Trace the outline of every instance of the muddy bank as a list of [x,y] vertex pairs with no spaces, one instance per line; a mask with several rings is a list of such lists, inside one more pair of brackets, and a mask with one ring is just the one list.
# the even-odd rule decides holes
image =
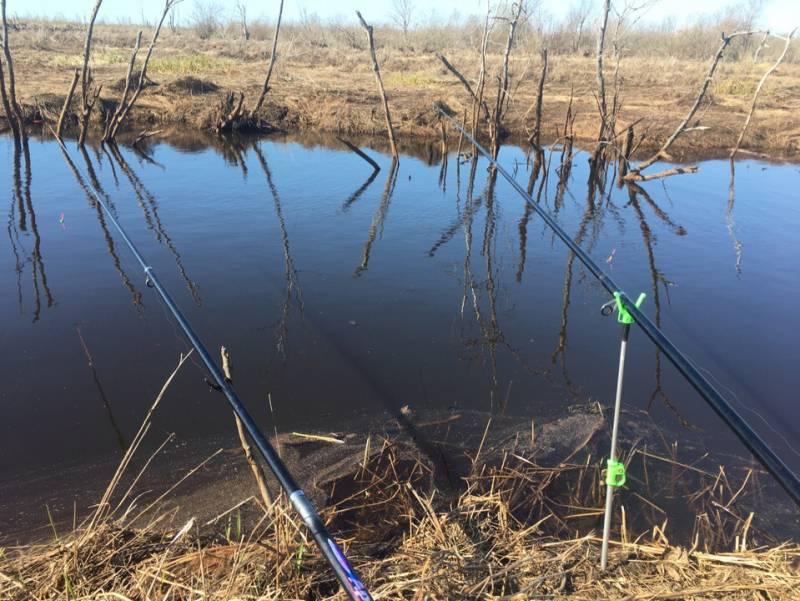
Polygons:
[[[631,478],[628,486],[620,491],[620,512],[614,532],[609,573],[598,572],[599,542],[594,533],[600,516],[601,476],[595,462],[606,438],[605,421],[597,407],[585,406],[547,422],[522,424],[521,420],[473,413],[418,415],[412,410],[390,419],[369,435],[327,433],[324,440],[294,435],[279,436],[279,449],[323,509],[324,517],[376,598],[528,598],[533,593],[573,599],[686,597],[714,594],[730,599],[749,599],[755,589],[774,599],[790,599],[800,584],[800,547],[781,545],[763,531],[761,517],[744,517],[753,492],[751,475],[739,486],[740,466],[713,474],[695,462],[641,444],[653,434],[653,425],[640,415],[626,415],[623,439]],[[237,475],[211,485],[220,468],[200,468],[192,477],[194,484],[175,496],[149,501],[158,492],[142,491],[123,511],[91,524],[60,530],[57,538],[39,544],[8,548],[0,557],[0,593],[5,599],[62,598],[66,593],[132,597],[169,594],[178,599],[207,595],[321,599],[338,598],[336,582],[283,499],[261,506],[251,481],[248,492],[246,467],[233,449],[224,452],[227,471]],[[681,546],[674,511],[659,508],[645,490],[672,486],[671,496],[699,511],[691,527],[690,546]],[[782,536],[796,518],[784,513]],[[216,496],[216,508],[198,500]]]
[[[549,492],[585,506],[585,516],[567,503],[551,533],[555,535],[577,529],[585,534],[599,528],[603,488],[600,467],[608,448],[607,410],[596,404],[575,406],[568,413],[540,419],[525,419],[468,411],[453,413],[407,411],[366,424],[356,432],[293,432],[271,437],[287,466],[317,505],[337,514],[336,508],[356,494],[366,473],[360,466],[373,461],[380,463],[390,453],[395,477],[404,474],[426,495],[434,494],[443,507],[457,500],[478,471],[496,470],[512,461],[521,460],[558,475],[562,482]],[[643,413],[625,413],[621,433],[622,446],[628,453],[630,485],[620,497],[627,510],[627,527],[632,531],[647,531],[666,517],[671,527],[664,533],[677,543],[688,544],[699,534],[696,516],[705,504],[723,500],[700,495],[693,503],[685,499],[718,477],[721,463],[726,466],[726,488],[742,490],[730,508],[737,517],[716,525],[715,542],[721,544],[751,511],[758,513],[750,535],[759,544],[800,537],[800,518],[767,473],[749,459],[711,454],[700,434],[662,430]],[[252,526],[261,514],[259,494],[236,437],[178,441],[171,439],[154,458],[145,451],[130,467],[124,489],[133,481],[136,489],[128,495],[140,509],[169,489],[157,506],[174,526],[192,519],[209,532],[215,532],[233,507],[239,519]],[[112,456],[105,461],[38,472],[0,486],[0,543],[9,545],[45,540],[52,535],[51,517],[59,531],[69,531],[87,515],[103,493],[120,459]],[[339,525],[342,529],[380,529],[369,512],[345,518]],[[268,486],[273,494],[280,489],[276,480],[267,473]],[[140,526],[152,517],[149,513],[129,526]],[[386,477],[386,464],[374,473]],[[577,489],[574,475],[581,472]]]

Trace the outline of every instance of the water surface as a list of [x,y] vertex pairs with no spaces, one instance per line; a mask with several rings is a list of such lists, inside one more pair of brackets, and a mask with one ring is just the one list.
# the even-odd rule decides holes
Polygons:
[[[78,150],[69,142],[71,165],[54,142],[32,139],[22,148],[0,137],[0,197],[5,204],[5,251],[0,252],[0,400],[2,404],[0,482],[109,457],[127,443],[187,343],[142,276],[128,249],[82,188],[93,186],[105,199],[213,352],[224,344],[234,357],[236,386],[257,419],[271,430],[355,428],[372,417],[398,413],[403,406],[441,410],[476,409],[522,416],[557,414],[570,404],[614,399],[619,326],[598,312],[608,296],[502,179],[490,186],[485,162],[479,160],[470,184],[470,165],[450,154],[445,165],[435,146],[402,158],[393,177],[389,158],[370,151],[384,168],[376,174],[353,153],[306,140],[273,138],[207,146],[196,140],[152,143],[144,156],[130,148]],[[795,469],[800,469],[798,415],[798,304],[800,215],[797,165],[738,161],[732,190],[728,161],[702,161],[699,173],[644,184],[636,191],[609,186],[605,194],[587,199],[586,153],[576,155],[567,188],[560,187],[553,167],[538,199],[630,295],[647,292],[646,310]],[[633,331],[626,377],[625,403],[647,410],[671,428],[690,426],[707,433],[710,449],[743,454],[744,450],[700,398],[639,331]],[[154,419],[154,439],[172,432],[183,442],[232,432],[230,415],[220,396],[204,383],[204,372],[196,361],[180,374]],[[524,183],[529,175],[524,150],[506,146],[499,160]]]

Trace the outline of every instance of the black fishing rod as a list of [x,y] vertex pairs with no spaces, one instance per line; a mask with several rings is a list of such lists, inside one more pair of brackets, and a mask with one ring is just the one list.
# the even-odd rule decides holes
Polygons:
[[800,505],[800,479],[775,453],[710,382],[699,371],[692,363],[593,260],[558,224],[552,216],[540,206],[492,156],[454,119],[438,106],[434,105],[437,111],[451,123],[489,162],[512,186],[605,288],[612,295],[618,294],[621,302],[642,330],[670,361],[765,468],[780,483],[796,504]]
[[[88,185],[87,190],[102,208],[142,268],[147,286],[155,289],[202,360],[216,384],[227,399],[234,412],[239,418],[264,459],[279,482],[295,509],[311,532],[324,557],[333,569],[337,578],[352,601],[373,601],[371,596],[334,540],[328,532],[314,506],[307,498],[271,444],[261,431],[204,345],[159,279],[112,213],[107,205]],[[69,154],[64,144],[55,137],[68,159]]]

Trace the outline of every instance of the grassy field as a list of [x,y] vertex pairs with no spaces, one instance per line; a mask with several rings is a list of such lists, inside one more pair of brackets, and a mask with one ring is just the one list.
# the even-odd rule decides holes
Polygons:
[[[266,113],[271,124],[282,129],[333,132],[349,135],[383,133],[383,117],[362,30],[352,30],[349,44],[334,37],[338,30],[331,25],[314,38],[296,27],[283,30]],[[262,83],[271,44],[269,29],[245,42],[233,35],[215,35],[202,40],[193,29],[164,28],[147,74],[157,85],[147,88],[133,112],[134,130],[159,124],[193,128],[207,127],[209,116],[230,90],[246,92],[245,105],[254,103]],[[407,46],[381,42],[382,29],[376,31],[379,59],[397,132],[401,139],[439,136],[433,105],[439,99],[461,114],[469,101],[460,83],[437,60],[433,52],[440,51],[471,80],[478,78],[478,53],[466,38],[457,44],[444,34],[439,42]],[[677,58],[657,52],[622,57],[619,66],[622,107],[619,120],[622,125],[641,119],[638,132],[647,132],[642,149],[659,144],[686,114],[710,65],[710,56]],[[85,30],[79,25],[67,23],[21,22],[9,36],[15,60],[21,102],[31,105],[43,99],[56,114],[75,67],[79,66]],[[710,152],[732,147],[747,111],[757,82],[774,59],[778,44],[774,44],[754,62],[752,50],[731,49],[731,56],[721,64],[708,95],[696,116],[705,128],[685,135],[673,148],[676,159],[687,153]],[[576,142],[595,140],[597,131],[595,58],[590,51],[551,54],[543,102],[543,140],[553,140],[562,124],[570,96],[574,96]],[[800,151],[800,69],[791,52],[787,61],[766,83],[743,148],[787,157]],[[513,139],[522,140],[530,134],[540,60],[535,42],[523,40],[511,55],[511,100],[504,124]],[[111,102],[121,94],[112,87],[124,78],[136,27],[97,24],[91,63],[96,80],[105,84],[100,98]],[[502,43],[491,43],[487,59],[492,78],[501,64]],[[189,76],[214,85],[211,92],[182,83]],[[607,79],[613,78],[614,62],[606,60]]]

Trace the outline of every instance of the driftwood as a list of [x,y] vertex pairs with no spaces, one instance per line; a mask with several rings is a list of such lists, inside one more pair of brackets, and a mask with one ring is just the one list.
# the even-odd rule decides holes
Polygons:
[[8,73],[8,86],[6,89],[5,77],[1,63],[0,65],[0,95],[2,99],[3,106],[9,125],[16,136],[18,136],[23,126],[23,120],[16,96],[15,78],[12,55],[11,54],[8,41],[8,26],[6,14],[6,0],[0,0],[0,11],[2,18],[2,39],[3,55],[5,59]]
[[337,140],[343,144],[369,164],[373,169],[376,174],[380,170],[380,166],[368,155],[355,145],[350,142],[349,141],[337,136]]
[[721,43],[712,60],[711,64],[695,101],[686,116],[657,152],[631,170],[624,178],[628,181],[647,181],[640,178],[640,172],[659,160],[672,158],[666,153],[670,147],[680,135],[686,131],[689,123],[694,116],[702,102],[724,53],[733,38],[744,36],[749,36],[758,32],[754,31],[741,31],[727,35],[723,34]]
[[785,37],[785,44],[782,52],[775,62],[764,74],[760,80],[755,90],[749,111],[733,149],[730,154],[731,159],[735,158],[741,144],[754,112],[758,97],[764,84],[767,79],[779,66],[785,57],[797,28],[795,28]]
[[366,31],[371,59],[374,73],[381,97],[385,117],[387,132],[393,158],[398,161],[399,156],[396,144],[394,130],[392,125],[390,112],[385,90],[381,76],[375,50],[373,31],[372,26],[368,25],[359,11],[356,11],[359,21]]
[[651,174],[643,175],[637,172],[632,172],[623,177],[623,181],[649,181],[675,175],[690,173],[695,173],[699,171],[698,166],[691,165],[691,166],[672,168]]
[[94,25],[103,0],[97,0],[93,8],[88,24],[83,53],[83,59],[80,82],[81,82],[81,110],[79,116],[80,131],[78,141],[79,147],[84,145],[92,110],[100,93],[100,86],[92,90],[93,80],[89,66],[89,62]]
[[[104,140],[113,140],[116,136],[119,129],[140,95],[145,85],[147,78],[147,68],[155,46],[164,22],[171,8],[183,0],[165,0],[164,7],[160,18],[154,31],[144,59],[135,90],[128,101],[127,97],[127,93],[123,91],[123,97],[111,123],[104,136]],[[138,50],[135,46],[131,62],[131,70]],[[126,83],[126,90],[127,92],[129,79]],[[137,35],[137,42],[140,40]]]
[[256,113],[260,110],[262,106],[269,89],[269,85],[275,63],[277,59],[277,46],[282,16],[284,1],[280,1],[276,26],[273,38],[270,60],[262,90],[255,106],[252,112]]
[[[234,413],[235,422],[240,441],[244,454],[256,481],[265,508],[271,507],[272,501],[272,496],[266,483],[266,479],[261,467],[253,457],[251,448],[246,436],[243,425],[238,415]],[[232,384],[232,372],[229,354],[226,348],[223,345],[220,350],[222,362],[222,367],[226,380]]]
[[80,77],[80,71],[76,68],[66,97],[65,98],[57,123],[55,134],[58,139],[62,139],[64,123],[68,111],[71,105],[75,90]]

